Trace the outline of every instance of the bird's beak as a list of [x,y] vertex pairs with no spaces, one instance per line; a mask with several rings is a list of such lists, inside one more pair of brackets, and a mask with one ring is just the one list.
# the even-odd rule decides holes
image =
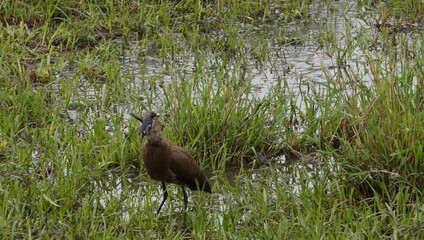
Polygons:
[[147,135],[151,128],[152,124],[152,122],[153,122],[151,117],[147,117],[149,118],[144,118],[139,133],[141,135],[141,139],[142,138]]
[[141,134],[141,139],[145,136],[147,135],[150,130],[152,126],[153,118],[150,116],[146,117],[143,119],[133,113],[130,113],[131,116],[138,120],[142,123],[139,132],[140,136]]

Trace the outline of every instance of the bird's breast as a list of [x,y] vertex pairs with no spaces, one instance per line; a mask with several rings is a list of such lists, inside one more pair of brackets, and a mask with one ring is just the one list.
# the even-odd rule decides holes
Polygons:
[[168,172],[167,171],[170,167],[170,163],[166,148],[165,148],[158,146],[147,144],[143,147],[143,151],[142,158],[148,173],[152,178],[156,179],[156,176],[160,175],[164,172]]

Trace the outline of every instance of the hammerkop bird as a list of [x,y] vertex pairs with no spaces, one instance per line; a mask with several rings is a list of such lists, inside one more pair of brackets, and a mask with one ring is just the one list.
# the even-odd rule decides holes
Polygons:
[[183,195],[184,211],[186,211],[188,199],[184,186],[186,186],[192,190],[200,190],[211,193],[211,188],[207,179],[194,158],[187,150],[171,142],[162,135],[161,131],[162,125],[157,114],[151,111],[146,111],[142,113],[142,119],[131,112],[131,116],[142,122],[140,132],[141,138],[146,137],[147,139],[143,146],[142,157],[149,176],[153,179],[161,181],[163,192],[163,199],[157,211],[158,215],[168,196],[168,194],[165,183],[173,183],[181,185]]

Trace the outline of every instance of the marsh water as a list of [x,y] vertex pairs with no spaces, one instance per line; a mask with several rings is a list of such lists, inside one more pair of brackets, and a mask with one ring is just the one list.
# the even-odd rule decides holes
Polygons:
[[[331,10],[323,3],[312,6],[310,10],[311,20],[300,20],[287,24],[280,19],[277,11],[273,19],[267,21],[258,26],[251,24],[239,24],[238,30],[243,39],[245,49],[250,49],[245,55],[237,57],[243,60],[233,60],[226,64],[236,69],[229,74],[236,74],[238,78],[249,80],[253,86],[251,94],[256,97],[266,97],[277,84],[287,84],[291,90],[291,94],[297,95],[301,92],[312,92],[321,91],[325,86],[328,78],[333,78],[340,74],[341,69],[361,75],[364,82],[370,81],[369,73],[362,67],[365,63],[364,55],[358,48],[351,52],[344,58],[344,62],[339,62],[338,57],[358,32],[374,28],[363,20],[370,15],[365,9],[359,11],[355,2],[333,2]],[[127,90],[137,92],[142,96],[146,95],[153,96],[154,100],[153,105],[154,110],[160,110],[162,106],[163,95],[170,83],[192,78],[199,69],[199,62],[203,60],[200,71],[210,72],[211,77],[214,70],[220,66],[224,60],[210,49],[205,49],[199,61],[197,52],[189,51],[179,51],[171,56],[160,56],[155,46],[149,47],[141,46],[140,41],[136,40],[127,42],[117,39],[115,44],[122,45],[122,54],[119,58],[120,76],[128,80]],[[100,101],[95,96],[99,91],[103,91],[100,84],[92,84],[83,73],[74,71],[71,66],[58,75],[57,86],[63,78],[78,78],[80,85],[79,99],[74,99],[75,102],[92,102],[94,112]],[[191,49],[184,37],[176,34],[172,39],[180,44],[180,49]],[[116,112],[124,114],[128,119],[132,106],[119,104]],[[73,122],[77,119],[79,113],[78,109],[69,108],[68,113]],[[211,34],[216,41],[222,40],[219,32]],[[147,100],[142,100],[147,105]],[[262,51],[265,57],[261,57]],[[303,104],[298,100],[299,105]]]
[[[328,82],[346,72],[352,72],[366,83],[372,80],[371,72],[367,71],[365,54],[358,47],[347,53],[344,51],[360,31],[377,31],[373,25],[372,14],[365,9],[357,9],[356,2],[332,2],[332,9],[320,4],[312,6],[310,10],[310,20],[299,20],[286,24],[279,17],[278,11],[272,20],[268,20],[258,26],[240,23],[238,27],[239,34],[243,38],[247,54],[231,60],[225,64],[233,69],[228,77],[241,78],[251,82],[253,86],[250,95],[259,98],[267,97],[277,85],[287,85],[300,110],[304,108],[301,95],[316,94],[325,94]],[[136,92],[145,106],[151,105],[156,112],[162,109],[164,94],[173,83],[193,78],[198,70],[205,72],[204,76],[213,77],[214,69],[219,68],[224,60],[210,49],[204,49],[200,60],[197,52],[189,51],[179,51],[173,56],[161,56],[155,47],[146,47],[137,40],[127,42],[117,39],[115,43],[122,46],[123,51],[119,59],[119,73],[121,78],[127,79],[126,91]],[[291,184],[294,194],[302,187],[313,187],[315,181],[322,175],[331,173],[331,167],[322,169],[323,164],[319,153],[310,153],[292,161],[285,155],[270,159],[273,164],[260,166],[262,162],[258,160],[254,169],[243,169],[238,167],[233,171],[207,173],[212,182],[221,185],[223,180],[231,184],[243,184],[244,178],[257,185],[265,184],[271,188],[279,184]],[[95,190],[100,197],[99,206],[105,208],[109,202],[121,202],[123,207],[122,218],[128,220],[139,211],[155,211],[162,196],[159,184],[149,179],[145,172],[134,168],[131,173],[126,172],[108,173],[92,180]],[[57,77],[56,88],[60,89],[63,79],[77,79],[80,91],[74,97],[66,114],[70,122],[78,123],[82,103],[91,115],[101,109],[102,96],[106,94],[107,84],[101,81],[94,84],[82,72],[75,72],[70,63]],[[213,193],[210,201],[205,204],[210,205],[209,211],[226,211],[235,200],[230,192],[224,193]],[[181,211],[182,203],[182,194],[179,188],[170,185],[169,190],[170,194],[168,202],[162,212],[167,212],[171,207],[175,213]],[[130,118],[129,113],[134,111],[132,102],[124,100],[113,107],[116,114],[123,115],[127,122]],[[175,35],[173,40],[179,43],[181,49],[191,49],[183,36]],[[271,182],[261,183],[265,176],[272,172],[277,173]],[[306,183],[295,173],[301,171],[307,174],[310,180]],[[220,40],[219,32],[213,34],[216,41]],[[200,197],[193,192],[188,199]],[[148,96],[153,102],[149,103],[143,95]],[[216,175],[225,176],[225,180],[219,179]],[[127,132],[128,128],[122,126],[122,131]],[[111,113],[103,113],[107,118]]]
[[[311,21],[298,20],[289,24],[283,23],[277,11],[273,20],[268,20],[259,26],[239,23],[239,34],[243,36],[246,47],[250,49],[243,58],[245,63],[241,69],[231,72],[242,78],[250,80],[253,86],[251,94],[256,97],[265,97],[279,84],[287,84],[295,96],[300,93],[319,92],[325,89],[328,80],[340,74],[342,69],[360,74],[365,83],[370,80],[369,73],[362,67],[365,63],[364,55],[358,48],[349,53],[343,62],[338,61],[338,57],[358,32],[374,28],[363,20],[371,14],[357,9],[356,2],[334,2],[331,9],[324,5],[315,5],[310,8]],[[141,47],[140,42],[135,40],[127,43],[118,39],[115,44],[122,44],[124,50],[119,60],[121,77],[129,79],[127,90],[153,96],[153,110],[160,110],[164,93],[171,83],[193,77],[198,69],[199,61],[196,53],[189,51],[178,51],[178,54],[171,56],[159,56],[158,52],[148,47]],[[123,218],[127,219],[138,211],[154,211],[162,195],[158,184],[149,180],[145,173],[140,174],[136,171],[131,174],[115,174],[111,173],[92,181],[102,198],[98,205],[105,207],[109,201],[119,200],[125,208]],[[263,174],[269,174],[269,167],[274,168],[279,173],[273,184],[287,183],[293,185],[295,192],[300,183],[292,168],[301,169],[312,176],[322,174],[320,156],[316,152],[288,165],[285,155],[272,160],[275,164],[250,170],[243,170],[243,177],[239,177],[240,169],[224,174],[229,182],[240,181],[247,177],[250,181],[261,181]],[[95,94],[105,90],[105,85],[96,86],[86,79],[84,74],[74,72],[71,66],[57,78],[77,78],[80,83],[80,91],[74,101],[87,103],[95,113],[101,104]],[[223,60],[207,48],[203,54],[202,71],[210,71],[212,76],[213,69],[219,67]],[[229,206],[220,203],[227,200],[228,194],[214,193],[211,201],[212,210],[224,211]],[[175,211],[181,211],[181,193],[177,187],[171,187],[170,198]],[[115,107],[116,112],[124,115],[127,120],[130,118],[129,113],[133,111],[131,103],[125,103]],[[80,107],[71,107],[67,112],[70,121],[78,122],[80,112]],[[181,42],[181,48],[189,48],[183,37],[176,35],[173,40]],[[209,176],[213,182],[219,183],[213,172]],[[327,45],[329,38],[335,38],[333,42],[339,45]],[[266,51],[266,59],[261,59],[260,51]],[[258,36],[265,36],[266,41],[258,42]],[[152,191],[158,193],[151,196],[144,193]],[[235,59],[232,67],[240,68]],[[215,33],[215,39],[219,41],[219,33]],[[303,102],[298,98],[299,109]],[[165,205],[165,211],[170,206]],[[290,37],[281,38],[282,35]],[[123,127],[123,131],[129,130]]]

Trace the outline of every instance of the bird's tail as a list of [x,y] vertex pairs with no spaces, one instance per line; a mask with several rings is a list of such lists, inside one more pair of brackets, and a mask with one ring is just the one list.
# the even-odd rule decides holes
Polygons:
[[184,181],[187,186],[190,190],[201,190],[206,192],[211,193],[211,187],[205,176],[200,176],[200,177],[196,179],[192,179],[189,181]]

